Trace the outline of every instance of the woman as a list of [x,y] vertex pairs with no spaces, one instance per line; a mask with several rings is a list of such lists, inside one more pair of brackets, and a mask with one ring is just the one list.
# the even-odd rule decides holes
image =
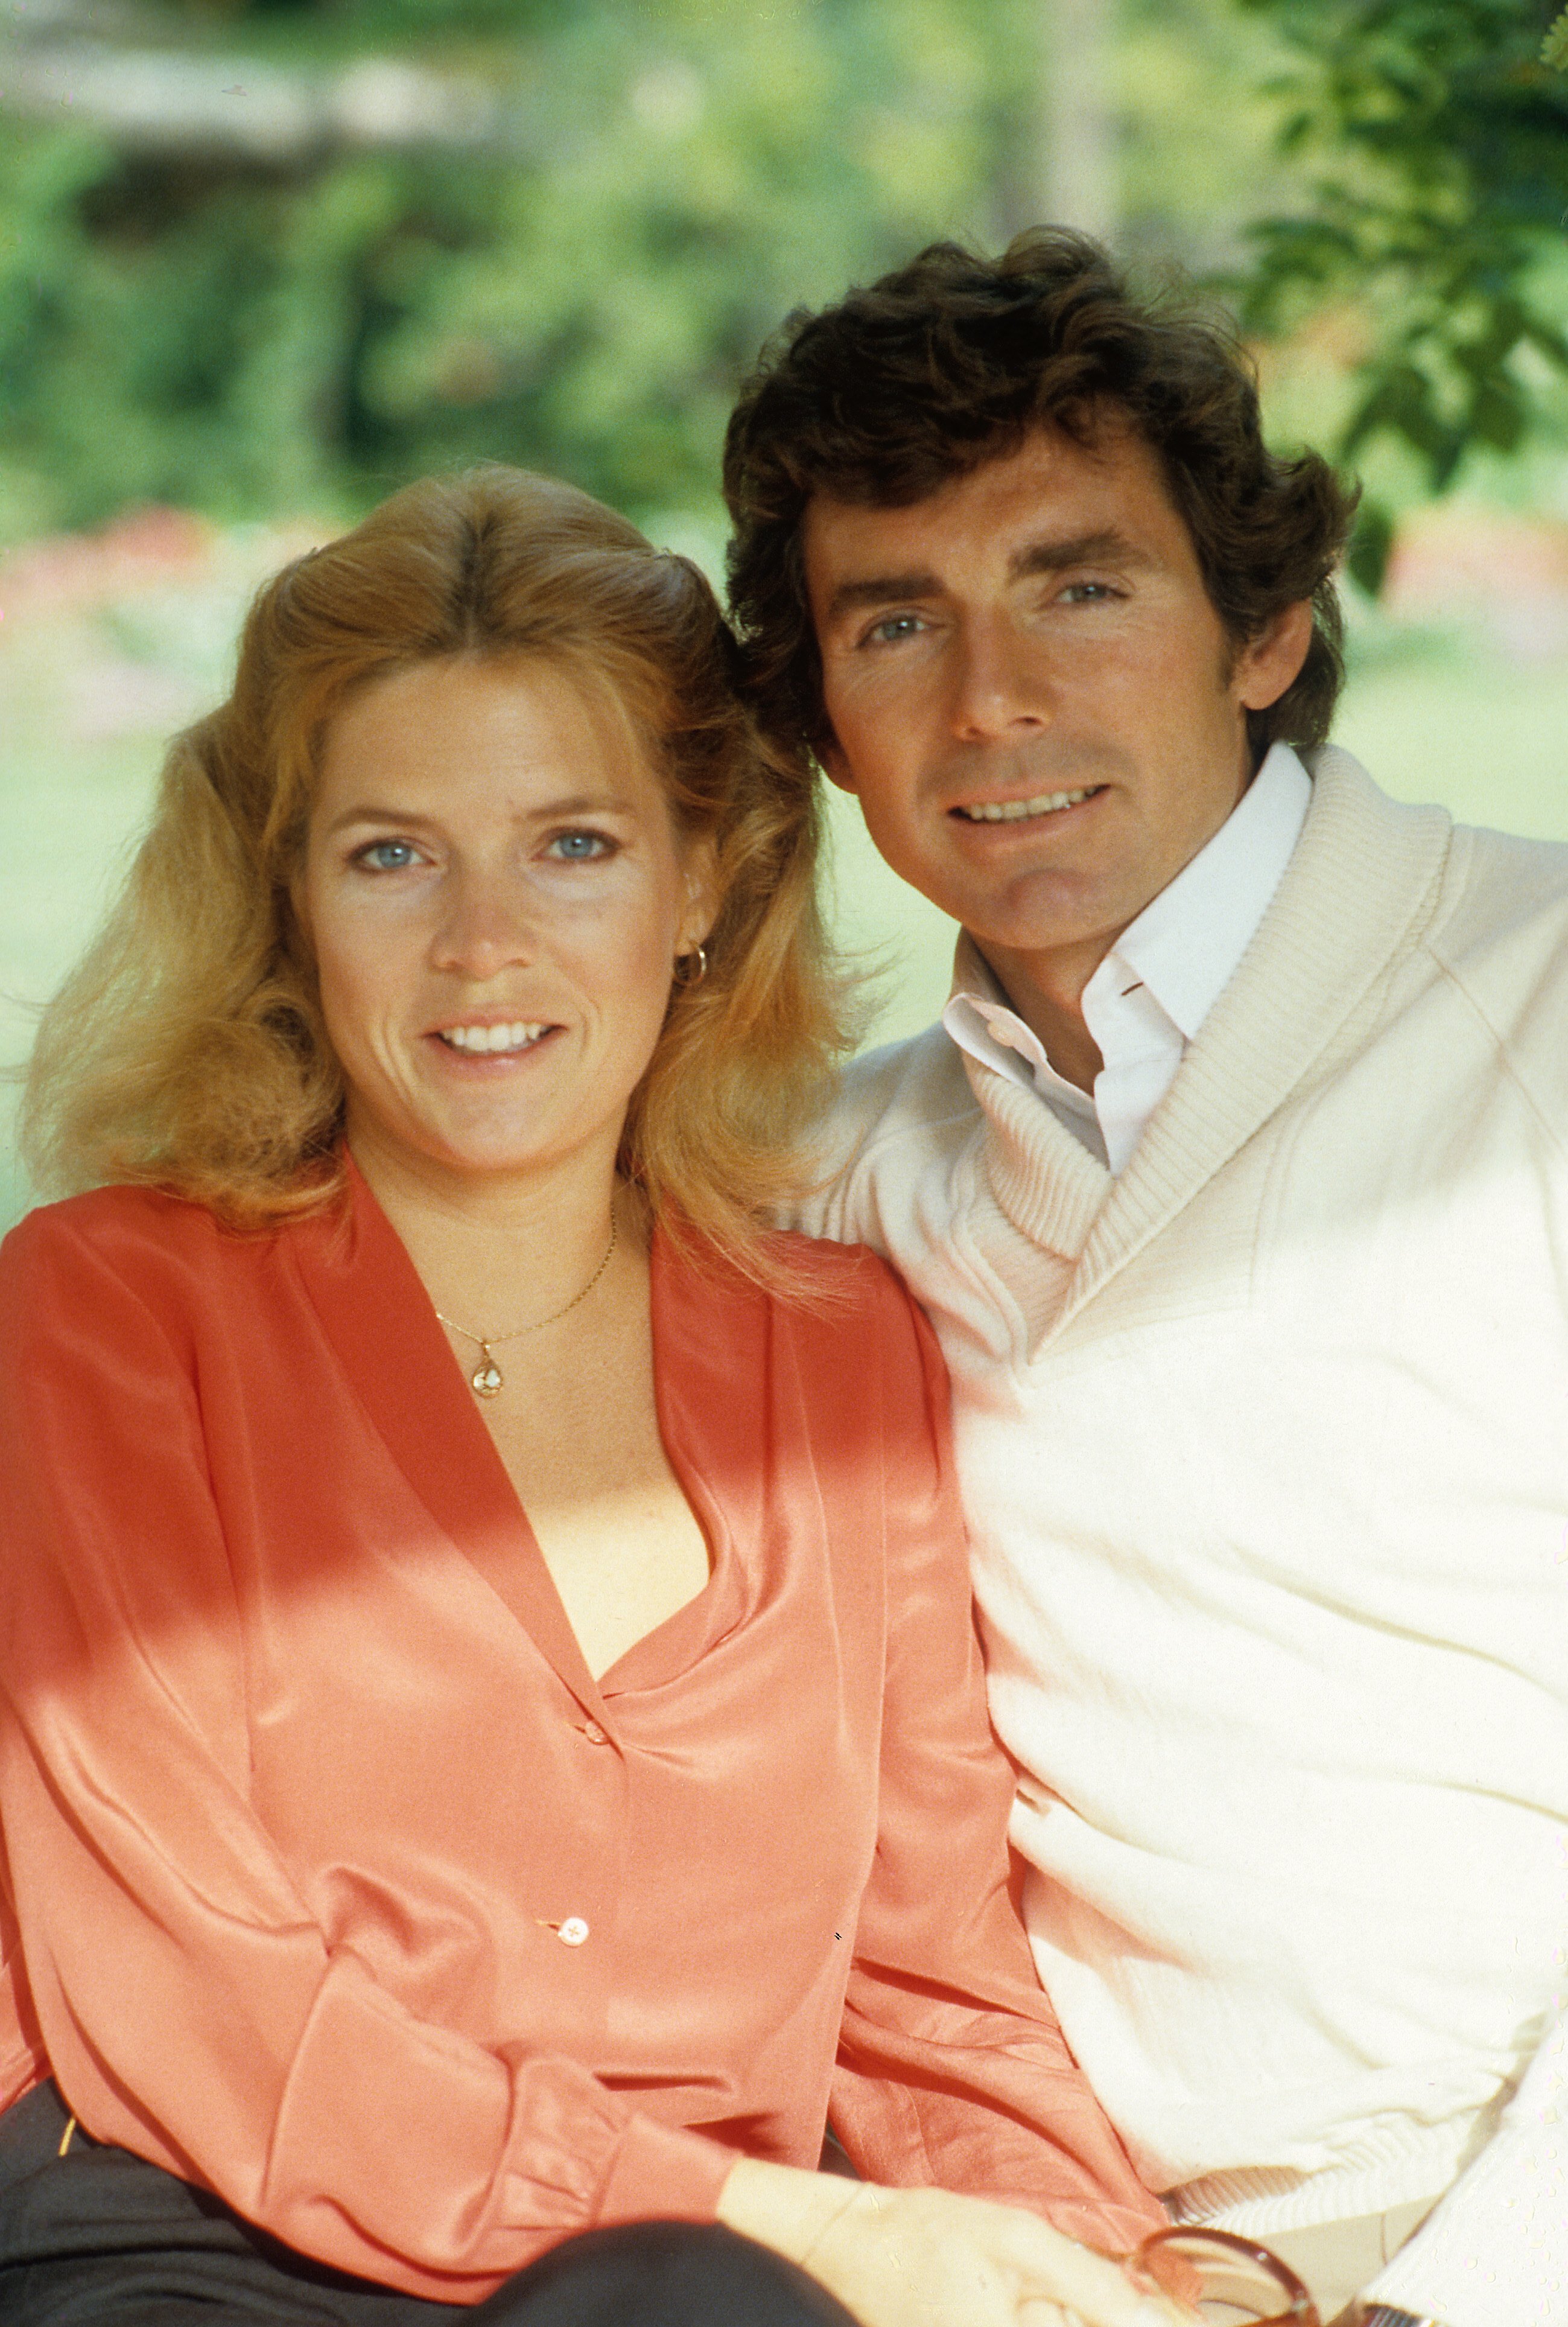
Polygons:
[[[726,634],[701,577],[579,493],[499,470],[412,489],[264,590],[248,622],[232,699],[178,743],[124,904],[43,1026],[28,1109],[37,1167],[88,1192],[32,1216],[5,1247],[0,1471],[14,1584],[0,1617],[2,1889],[0,2308],[10,2322],[418,2319],[842,2321],[887,2327],[1143,2316],[1113,2254],[1161,2220],[1067,2058],[1004,1896],[1008,1779],[987,1734],[945,1443],[940,1363],[909,1300],[871,1257],[758,1235],[838,1033],[812,902],[812,800],[760,758],[726,680]],[[862,2187],[814,2171],[828,2104]]]

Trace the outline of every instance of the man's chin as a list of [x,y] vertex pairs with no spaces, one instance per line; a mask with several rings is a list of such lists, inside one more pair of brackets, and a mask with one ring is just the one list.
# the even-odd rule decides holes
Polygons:
[[[1078,948],[1104,937],[1110,917],[1087,882],[1055,871],[1037,871],[1021,872],[1005,883],[952,884],[948,900],[932,895],[932,901],[960,923],[984,953],[1046,954]],[[1122,922],[1104,940],[1108,948]]]

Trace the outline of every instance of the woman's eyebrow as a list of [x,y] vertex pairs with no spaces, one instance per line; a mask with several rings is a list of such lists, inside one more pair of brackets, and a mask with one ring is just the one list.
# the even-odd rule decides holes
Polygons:
[[[513,818],[516,822],[551,821],[575,816],[636,813],[632,804],[617,793],[573,793],[525,807]],[[361,803],[345,808],[324,827],[329,836],[358,825],[386,825],[409,828],[432,828],[440,819],[425,812],[393,805]]]
[[411,827],[427,824],[432,820],[419,811],[397,807],[367,803],[355,805],[341,811],[324,827],[329,835],[359,824],[394,824]]
[[537,820],[553,820],[562,818],[587,814],[634,814],[634,805],[622,796],[611,790],[593,793],[582,792],[562,797],[530,808],[524,812],[527,818]]

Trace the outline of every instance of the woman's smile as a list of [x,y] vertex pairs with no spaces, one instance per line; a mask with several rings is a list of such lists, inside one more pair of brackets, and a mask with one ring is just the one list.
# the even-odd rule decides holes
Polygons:
[[434,1038],[471,1061],[512,1059],[534,1048],[556,1029],[544,1023],[507,1021],[494,1023],[472,1023],[434,1030]]

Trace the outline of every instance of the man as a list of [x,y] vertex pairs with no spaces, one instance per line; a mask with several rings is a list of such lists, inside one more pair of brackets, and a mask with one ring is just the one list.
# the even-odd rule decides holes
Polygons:
[[1454,828],[1442,810],[1395,806],[1326,736],[1341,672],[1331,573],[1351,507],[1322,461],[1267,453],[1247,366],[1221,332],[1135,303],[1093,244],[1042,231],[993,264],[947,246],[783,334],[745,393],[727,447],[733,588],[765,723],[854,794],[889,864],[963,925],[943,1023],[857,1066],[835,1118],[839,1173],[807,1224],[886,1252],[927,1304],[947,1355],[996,1726],[1021,1769],[1013,1832],[1039,1967],[1080,2061],[1171,2215],[1265,2239],[1312,2283],[1326,2318],[1505,2327],[1568,2320],[1563,1995],[1568,1902],[1568,851]]

